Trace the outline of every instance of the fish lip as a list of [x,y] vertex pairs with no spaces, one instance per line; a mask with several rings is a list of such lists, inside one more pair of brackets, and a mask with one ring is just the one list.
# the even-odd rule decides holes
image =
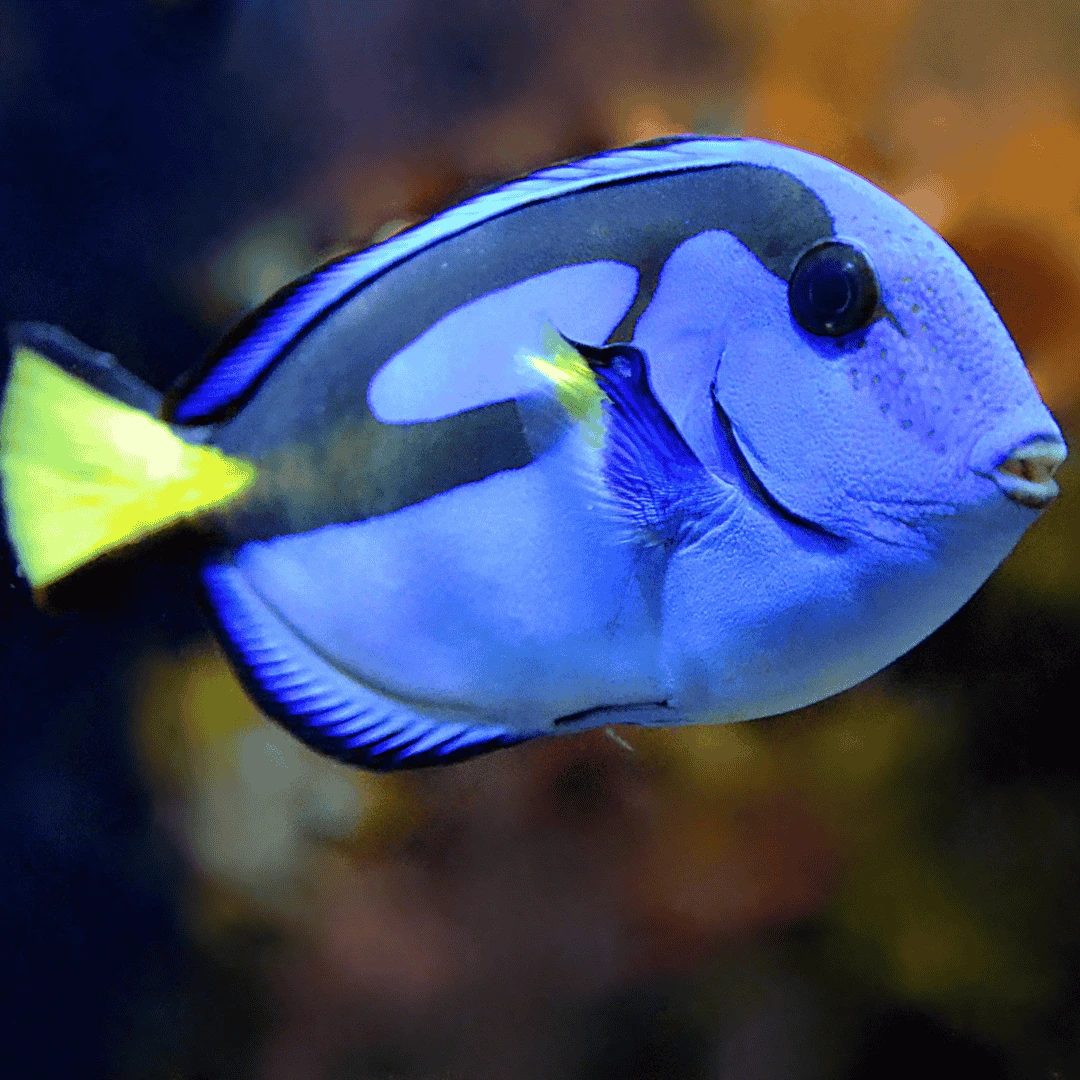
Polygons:
[[1060,489],[1053,476],[1067,457],[1067,448],[1061,437],[1037,436],[1022,443],[989,468],[974,468],[976,472],[993,480],[1004,495],[1014,502],[1034,510],[1044,510],[1059,495]]

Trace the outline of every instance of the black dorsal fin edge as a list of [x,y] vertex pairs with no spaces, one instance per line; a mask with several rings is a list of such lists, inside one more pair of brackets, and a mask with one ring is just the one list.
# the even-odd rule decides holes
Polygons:
[[90,347],[60,327],[45,322],[27,321],[11,324],[7,328],[7,340],[12,353],[20,347],[32,349],[64,370],[104,393],[126,404],[156,417],[160,415],[163,395],[122,366],[113,354]]

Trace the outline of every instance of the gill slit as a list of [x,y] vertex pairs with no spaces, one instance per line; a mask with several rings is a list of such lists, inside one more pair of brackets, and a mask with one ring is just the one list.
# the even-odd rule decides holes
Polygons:
[[847,546],[848,542],[845,538],[814,521],[797,514],[781,504],[769,491],[750,466],[734,434],[731,420],[717,398],[715,378],[710,387],[710,393],[715,411],[729,448],[739,469],[740,475],[751,495],[773,512],[786,521],[807,531]]

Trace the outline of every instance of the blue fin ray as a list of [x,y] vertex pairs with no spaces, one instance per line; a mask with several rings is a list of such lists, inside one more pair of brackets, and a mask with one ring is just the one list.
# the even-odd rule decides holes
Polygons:
[[415,722],[381,741],[371,749],[374,753],[381,754],[407,747],[430,733],[430,725],[422,722]]
[[389,769],[443,763],[512,744],[532,736],[495,725],[427,717],[351,679],[313,650],[258,596],[239,569],[228,560],[206,564],[202,576],[208,602],[231,661],[257,704],[269,715],[310,746],[346,762],[375,769]]
[[446,754],[455,754],[482,746],[484,737],[482,731],[474,728],[470,728],[456,737],[452,738],[442,746],[442,752]]
[[376,718],[355,733],[350,730],[348,744],[352,747],[362,746],[368,748],[379,742],[390,734],[399,730],[401,720],[395,719],[387,720],[380,722]]
[[606,429],[603,450],[603,478],[616,515],[629,526],[633,535],[659,544],[673,539],[686,519],[700,520],[713,513],[734,497],[736,491],[705,468],[655,397],[649,380],[646,358],[642,350],[624,343],[598,348],[574,344],[596,375],[597,383],[605,398],[603,405]]
[[468,729],[463,725],[457,725],[449,724],[430,732],[404,749],[401,756],[405,758],[421,755],[439,746],[445,747]]

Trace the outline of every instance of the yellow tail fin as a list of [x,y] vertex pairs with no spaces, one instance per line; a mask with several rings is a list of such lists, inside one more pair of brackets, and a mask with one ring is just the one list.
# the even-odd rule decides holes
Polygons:
[[214,449],[188,444],[164,423],[89,386],[29,347],[19,345],[14,355],[0,419],[0,472],[7,529],[23,573],[34,588],[45,587],[106,552],[135,541],[185,518],[232,500],[255,480],[254,466]]

